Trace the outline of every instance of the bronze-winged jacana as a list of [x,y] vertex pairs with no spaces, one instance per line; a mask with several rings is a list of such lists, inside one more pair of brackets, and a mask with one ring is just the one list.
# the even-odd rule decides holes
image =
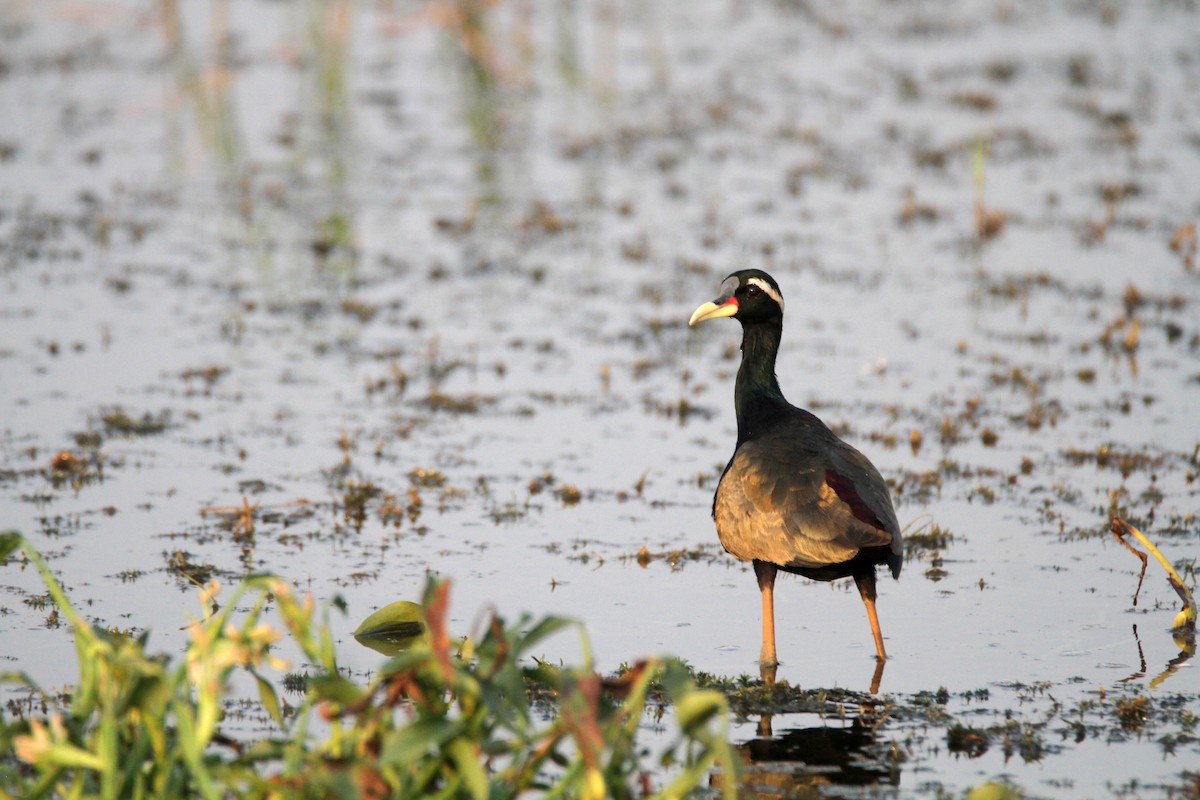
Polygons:
[[722,281],[716,300],[702,304],[692,315],[688,325],[715,318],[732,317],[743,325],[742,356],[734,391],[738,435],[735,451],[721,476],[711,510],[722,546],[736,558],[752,562],[761,593],[763,636],[761,664],[773,668],[776,663],[773,588],[778,569],[825,581],[852,576],[865,604],[881,666],[886,655],[876,610],[875,565],[887,564],[896,579],[900,574],[903,550],[902,537],[886,485],[877,469],[861,453],[840,439],[816,416],[785,401],[774,370],[781,338],[784,304],[777,282],[764,271],[751,269],[735,272]]

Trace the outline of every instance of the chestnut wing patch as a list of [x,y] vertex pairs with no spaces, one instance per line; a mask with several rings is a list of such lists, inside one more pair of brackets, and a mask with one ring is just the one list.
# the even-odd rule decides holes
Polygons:
[[825,473],[825,484],[839,500],[848,506],[853,516],[860,521],[872,527],[882,530],[888,530],[887,526],[880,520],[859,493],[852,479],[846,477],[831,469],[827,469]]

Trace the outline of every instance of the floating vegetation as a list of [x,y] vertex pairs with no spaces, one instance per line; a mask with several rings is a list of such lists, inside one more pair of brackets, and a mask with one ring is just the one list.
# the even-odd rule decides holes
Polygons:
[[308,687],[308,677],[307,673],[286,672],[281,679],[281,685],[286,693],[301,695],[306,694]]
[[250,504],[248,499],[244,497],[241,506],[231,506],[209,507],[201,509],[201,516],[212,514],[218,517],[223,528],[232,532],[235,541],[242,541],[252,539],[255,531],[255,519],[258,508],[258,504]]
[[977,758],[987,752],[990,740],[990,736],[987,730],[960,724],[955,724],[948,727],[946,733],[947,748],[952,753],[960,753],[965,755],[969,758]]
[[477,414],[483,406],[494,404],[497,399],[477,394],[470,394],[457,396],[435,391],[429,393],[421,402],[427,408],[436,412],[445,412],[455,414]]
[[131,437],[153,436],[166,431],[170,426],[171,412],[167,408],[157,413],[145,412],[139,417],[130,414],[123,408],[119,406],[107,409],[102,409],[98,416],[106,435],[112,436]]
[[370,322],[378,313],[378,307],[362,300],[352,299],[348,298],[342,302],[341,307],[342,313],[357,318],[360,322],[365,323]]
[[418,467],[409,472],[409,478],[414,486],[425,488],[440,488],[446,484],[446,476],[439,470]]
[[341,488],[340,501],[339,505],[345,521],[350,524],[357,530],[361,529],[367,517],[367,508],[368,502],[382,494],[382,489],[370,480],[358,480],[352,479],[345,482]]
[[1147,723],[1151,708],[1151,704],[1148,698],[1142,694],[1132,697],[1122,697],[1117,700],[1113,709],[1113,713],[1123,730],[1132,733],[1140,733]]
[[1138,471],[1162,468],[1167,455],[1139,450],[1122,449],[1111,443],[1102,443],[1093,450],[1082,450],[1070,445],[1062,454],[1067,460],[1075,464],[1094,463],[1098,468],[1115,470],[1127,477]]
[[80,458],[70,451],[61,451],[52,458],[50,466],[52,471],[59,474],[66,473],[72,473],[82,471],[84,464]]
[[53,600],[49,593],[44,594],[30,595],[23,599],[23,603],[33,609],[38,610],[43,610],[52,606]]
[[69,450],[58,451],[50,460],[48,470],[41,471],[55,487],[69,486],[75,489],[79,489],[90,484],[104,480],[104,468],[108,461],[106,455],[95,448],[82,448],[79,453]]
[[944,561],[939,552],[935,553],[930,556],[929,560],[930,566],[925,570],[923,574],[925,578],[935,583],[940,581],[948,576],[948,571],[944,569]]
[[540,494],[547,486],[551,486],[556,482],[556,478],[553,473],[547,472],[530,480],[527,487],[528,491],[531,496]]
[[382,523],[399,526],[405,517],[414,525],[422,513],[423,501],[416,488],[410,488],[407,493],[406,499],[402,500],[393,494],[385,493],[377,511]]
[[207,583],[217,572],[216,567],[210,564],[197,564],[192,561],[194,555],[182,550],[174,550],[168,553],[164,553],[167,562],[166,567],[167,571],[183,579],[187,582],[198,586]]
[[955,542],[955,535],[935,522],[922,529],[911,532],[904,531],[905,559],[919,559],[929,554],[941,551],[946,549]]
[[554,489],[554,493],[562,502],[566,506],[572,506],[577,504],[582,500],[583,496],[582,492],[575,486],[570,484],[564,484]]
[[644,546],[634,554],[621,554],[620,561],[633,561],[642,567],[646,567],[655,561],[663,561],[674,571],[680,570],[690,563],[712,563],[732,560],[719,545],[714,543],[685,548],[651,551],[648,547]]
[[496,524],[505,523],[511,523],[519,520],[526,516],[529,512],[530,508],[527,503],[520,503],[509,501],[502,504],[494,504],[488,510],[487,514]]
[[648,394],[643,397],[643,405],[648,412],[671,419],[678,419],[680,423],[687,423],[691,418],[696,417],[703,419],[709,419],[715,416],[717,412],[710,407],[696,405],[685,397],[672,401],[662,401]]
[[387,374],[375,378],[367,377],[365,381],[366,393],[368,397],[390,390],[398,397],[404,394],[410,381],[408,374],[397,363],[389,365]]
[[126,569],[118,572],[117,577],[121,583],[131,583],[135,582],[145,574],[143,571],[136,569]]
[[946,477],[950,477],[947,469],[952,462],[943,462],[943,469],[920,472],[905,472],[897,479],[893,479],[891,487],[898,502],[902,501],[919,504],[929,503],[940,494]]
[[1169,242],[1170,249],[1179,256],[1185,269],[1190,272],[1195,268],[1198,245],[1197,228],[1195,222],[1189,221],[1179,226],[1173,234]]
[[220,379],[227,375],[230,371],[229,367],[217,365],[212,365],[204,367],[186,369],[179,376],[189,385],[194,381],[199,381],[202,386],[202,393],[209,394]]

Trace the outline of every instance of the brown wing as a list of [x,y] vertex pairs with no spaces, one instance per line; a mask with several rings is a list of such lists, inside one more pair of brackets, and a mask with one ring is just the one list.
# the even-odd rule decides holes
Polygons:
[[782,566],[814,568],[848,561],[865,547],[889,547],[896,558],[888,559],[897,573],[902,549],[898,524],[883,479],[866,458],[837,438],[818,422],[818,427],[793,425],[741,444],[722,477],[714,504],[714,516],[723,546],[739,559],[758,559]]

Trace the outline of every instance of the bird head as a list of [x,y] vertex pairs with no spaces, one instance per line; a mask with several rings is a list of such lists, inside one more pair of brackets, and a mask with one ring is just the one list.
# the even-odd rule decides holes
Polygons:
[[733,317],[744,323],[763,321],[776,316],[782,316],[784,303],[778,284],[768,273],[755,269],[749,269],[735,272],[726,277],[720,286],[718,297],[714,300],[703,304],[696,309],[689,320],[689,326],[714,318]]

